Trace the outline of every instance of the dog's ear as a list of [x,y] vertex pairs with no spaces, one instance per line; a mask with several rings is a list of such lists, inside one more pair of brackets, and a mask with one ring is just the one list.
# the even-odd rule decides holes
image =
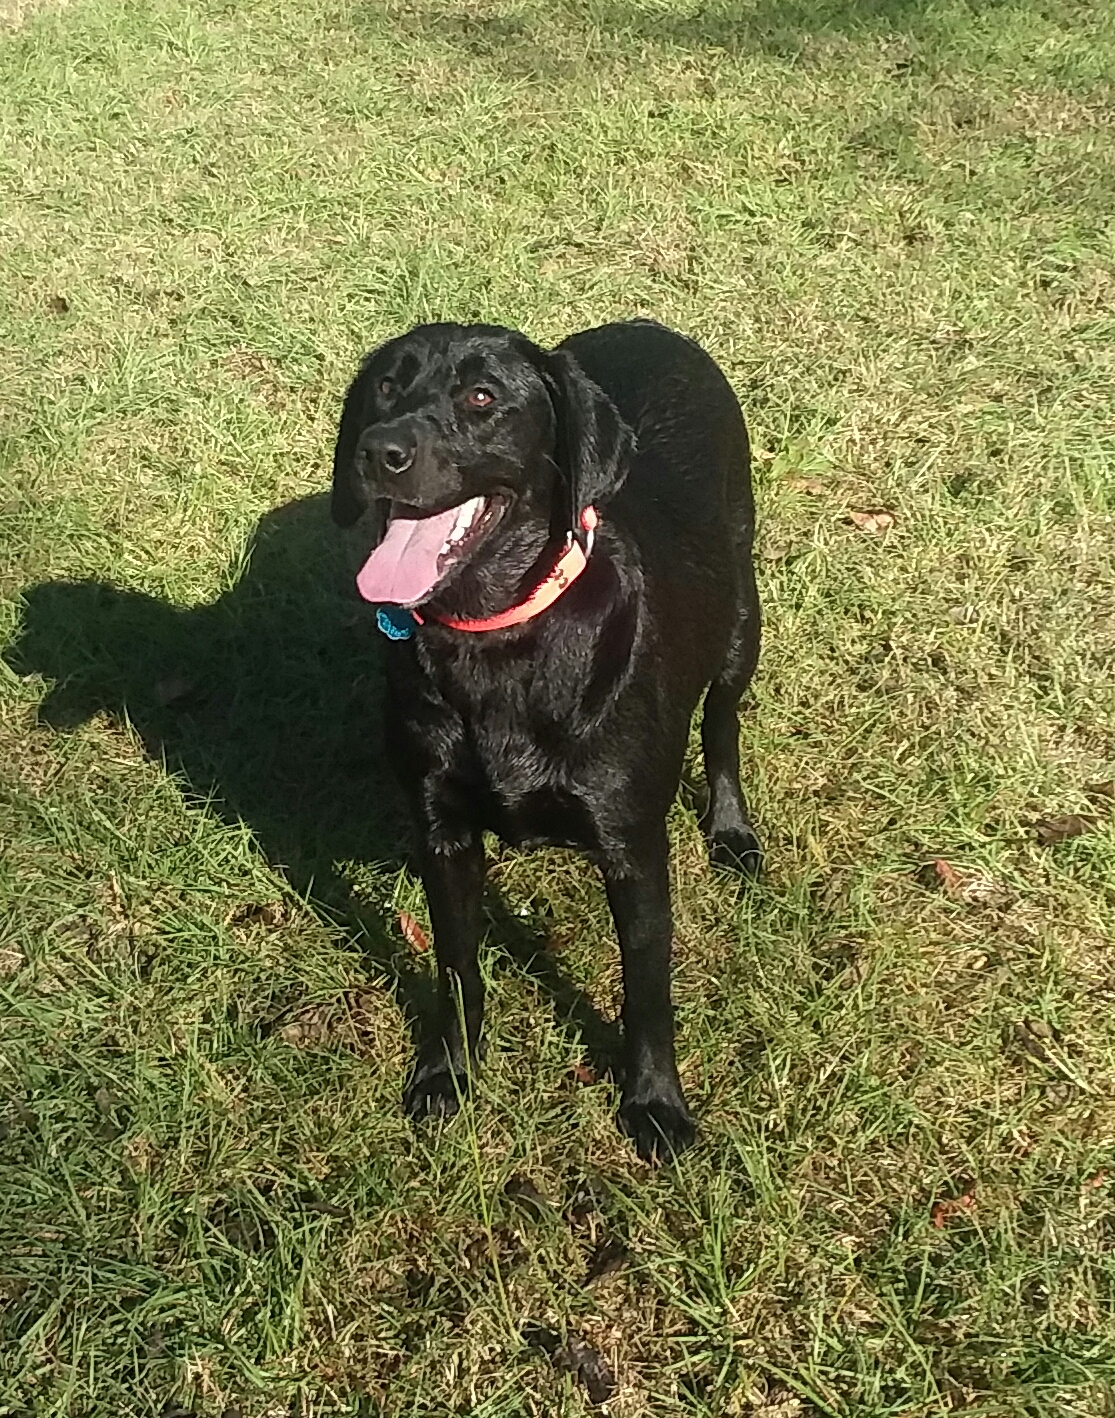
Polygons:
[[634,434],[609,398],[588,376],[570,353],[560,348],[548,353],[546,374],[556,415],[556,461],[567,481],[571,505],[569,527],[574,527],[582,508],[604,502],[617,491],[624,481],[635,444]]
[[344,528],[351,527],[367,509],[369,502],[367,491],[356,465],[356,452],[359,439],[367,425],[370,414],[368,391],[370,386],[368,374],[369,357],[362,362],[360,370],[347,391],[342,410],[334,454],[331,506],[331,514],[335,523]]

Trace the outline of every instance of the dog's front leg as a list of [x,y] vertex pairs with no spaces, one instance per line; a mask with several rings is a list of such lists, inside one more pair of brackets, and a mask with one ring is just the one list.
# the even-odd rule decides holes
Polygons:
[[432,926],[438,969],[437,1023],[434,1036],[421,1049],[405,1097],[405,1106],[412,1119],[431,1115],[450,1116],[458,1110],[460,1096],[468,1090],[467,1074],[477,1058],[483,1019],[484,992],[478,964],[478,948],[481,929],[485,866],[483,842],[478,835],[474,841],[448,849],[425,848],[421,868]]
[[645,1161],[677,1154],[693,1142],[696,1129],[682,1093],[675,1057],[673,1012],[670,989],[670,962],[672,927],[666,832],[664,822],[628,847],[622,867],[605,868],[606,887],[620,945],[624,979],[625,1066],[619,1122]]

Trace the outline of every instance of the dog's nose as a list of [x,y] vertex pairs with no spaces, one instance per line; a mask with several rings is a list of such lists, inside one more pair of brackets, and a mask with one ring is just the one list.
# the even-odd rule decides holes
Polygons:
[[403,473],[411,466],[415,459],[416,449],[414,442],[400,438],[390,438],[379,444],[377,451],[383,466],[387,472],[396,475]]

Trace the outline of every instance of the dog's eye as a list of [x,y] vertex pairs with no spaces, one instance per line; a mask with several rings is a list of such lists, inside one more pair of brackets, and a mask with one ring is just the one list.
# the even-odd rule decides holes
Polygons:
[[490,389],[483,387],[476,387],[468,391],[465,397],[466,404],[473,409],[486,409],[492,406],[496,400],[496,396]]
[[389,378],[383,378],[379,384],[379,391],[382,396],[389,397],[395,390],[395,382]]

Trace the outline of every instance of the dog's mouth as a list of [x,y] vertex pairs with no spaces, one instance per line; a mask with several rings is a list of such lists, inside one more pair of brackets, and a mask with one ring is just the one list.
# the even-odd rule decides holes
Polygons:
[[471,555],[499,520],[506,504],[504,498],[478,496],[436,514],[415,515],[408,509],[393,506],[384,537],[368,558],[356,579],[360,595],[369,602],[395,604],[410,607],[420,604],[464,560]]

